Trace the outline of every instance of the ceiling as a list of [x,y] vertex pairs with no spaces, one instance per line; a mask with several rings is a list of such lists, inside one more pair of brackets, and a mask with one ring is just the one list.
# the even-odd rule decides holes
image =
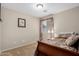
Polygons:
[[33,3],[2,3],[2,6],[7,8],[10,9],[16,10],[16,11],[29,14],[30,15],[37,17],[42,17],[47,15],[54,14],[61,12],[65,10],[67,10],[71,8],[73,8],[79,6],[79,3],[46,3],[42,4],[45,6],[41,9],[36,9],[35,6],[37,4]]

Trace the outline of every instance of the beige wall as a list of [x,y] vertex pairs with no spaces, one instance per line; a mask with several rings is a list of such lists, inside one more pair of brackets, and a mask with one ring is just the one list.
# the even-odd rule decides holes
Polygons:
[[54,26],[55,32],[59,33],[60,32],[78,32],[79,34],[79,7],[75,7],[77,8],[73,8],[69,10],[58,13],[54,15]]
[[[0,53],[1,51],[1,30],[2,28],[1,27],[2,25],[0,20]],[[1,3],[0,5],[0,19],[1,17]]]
[[0,52],[1,50],[1,21],[0,23]]
[[[1,15],[3,22],[2,26],[3,24],[3,37],[2,46],[2,50],[5,50],[17,47],[27,44],[29,44],[33,42],[38,40],[39,38],[39,20],[37,18],[30,16],[28,16],[28,15],[17,12],[16,11],[5,8],[2,7],[1,13],[2,11]],[[26,19],[26,28],[21,28],[17,27],[17,22],[18,18],[22,18]]]

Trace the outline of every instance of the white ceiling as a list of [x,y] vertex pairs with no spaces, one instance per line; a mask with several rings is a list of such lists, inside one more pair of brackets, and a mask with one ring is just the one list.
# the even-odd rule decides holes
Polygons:
[[[44,7],[41,9],[37,9],[35,8],[35,4],[33,3],[2,3],[2,6],[7,8],[11,9],[24,13],[26,13],[33,16],[37,17],[41,17],[51,14],[55,14],[61,12],[65,10],[67,10],[71,8],[73,8],[77,6],[79,6],[79,3],[44,3]],[[47,12],[44,12],[44,10],[47,10]]]

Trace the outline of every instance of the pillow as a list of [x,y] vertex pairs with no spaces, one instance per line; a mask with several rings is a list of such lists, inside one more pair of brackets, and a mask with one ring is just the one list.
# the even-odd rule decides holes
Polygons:
[[74,48],[77,50],[79,49],[79,39],[72,45],[70,46]]
[[78,38],[79,38],[79,35],[75,36]]
[[74,35],[71,35],[65,42],[66,45],[70,46],[74,44],[78,39],[78,37]]
[[66,39],[70,36],[72,35],[70,34],[56,34],[55,37],[57,38],[61,38]]
[[67,34],[63,34],[61,37],[65,39],[69,38],[68,37]]

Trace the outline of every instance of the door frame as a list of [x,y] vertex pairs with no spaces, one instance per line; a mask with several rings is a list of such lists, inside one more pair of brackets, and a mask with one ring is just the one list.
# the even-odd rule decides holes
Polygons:
[[[41,22],[46,20],[50,20],[50,18],[53,22],[53,28],[54,26],[54,22],[53,17],[48,18],[44,19],[40,18],[40,22],[39,29],[40,27],[39,31],[39,35],[40,41],[44,38],[42,38],[41,27]],[[54,28],[53,29],[54,31]]]

